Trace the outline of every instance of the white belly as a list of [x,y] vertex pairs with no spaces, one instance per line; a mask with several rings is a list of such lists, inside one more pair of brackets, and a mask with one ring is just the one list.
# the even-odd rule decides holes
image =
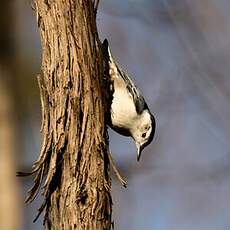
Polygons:
[[114,93],[111,107],[112,125],[115,127],[125,127],[129,129],[135,120],[136,116],[136,111],[135,106],[132,99],[128,93],[127,90],[116,90]]

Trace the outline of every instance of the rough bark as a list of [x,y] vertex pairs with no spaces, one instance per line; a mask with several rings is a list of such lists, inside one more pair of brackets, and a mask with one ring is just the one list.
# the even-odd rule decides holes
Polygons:
[[112,204],[110,192],[111,186],[109,171],[107,136],[104,113],[105,105],[103,90],[103,67],[100,44],[98,37],[96,25],[96,10],[98,2],[93,2],[89,0],[35,0],[35,6],[43,50],[42,68],[43,74],[38,77],[40,87],[43,119],[42,124],[43,142],[39,159],[35,162],[33,170],[36,174],[34,186],[30,192],[27,201],[32,201],[37,192],[42,180],[45,174],[44,191],[44,202],[38,212],[45,210],[44,224],[46,229],[111,229],[111,218]]

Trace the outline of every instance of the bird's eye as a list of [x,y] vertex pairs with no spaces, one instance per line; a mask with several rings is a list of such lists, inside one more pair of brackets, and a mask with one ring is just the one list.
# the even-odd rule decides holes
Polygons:
[[142,136],[143,138],[146,137],[146,133],[143,133]]

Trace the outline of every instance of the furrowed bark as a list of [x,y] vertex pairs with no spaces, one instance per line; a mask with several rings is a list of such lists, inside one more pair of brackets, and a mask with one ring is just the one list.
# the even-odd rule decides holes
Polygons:
[[96,11],[98,0],[94,3],[90,0],[35,0],[35,6],[38,24],[40,32],[43,52],[42,65],[43,74],[38,77],[41,95],[42,113],[42,124],[43,142],[39,158],[35,163],[33,173],[36,173],[35,183],[27,198],[28,202],[32,201],[36,195],[44,177],[44,201],[40,208],[39,213],[45,210],[44,224],[46,229],[111,229],[111,222],[112,202],[110,193],[111,183],[109,172],[109,167],[107,133],[104,114],[105,108],[103,80],[103,63],[96,25]]

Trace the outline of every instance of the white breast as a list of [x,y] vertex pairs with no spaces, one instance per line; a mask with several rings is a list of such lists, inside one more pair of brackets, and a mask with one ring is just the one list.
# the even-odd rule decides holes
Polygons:
[[132,99],[128,93],[129,92],[125,89],[120,88],[120,89],[115,90],[113,95],[113,99],[111,107],[112,125],[116,127],[125,127],[129,129],[135,120],[137,114],[136,113],[135,105],[134,104]]

